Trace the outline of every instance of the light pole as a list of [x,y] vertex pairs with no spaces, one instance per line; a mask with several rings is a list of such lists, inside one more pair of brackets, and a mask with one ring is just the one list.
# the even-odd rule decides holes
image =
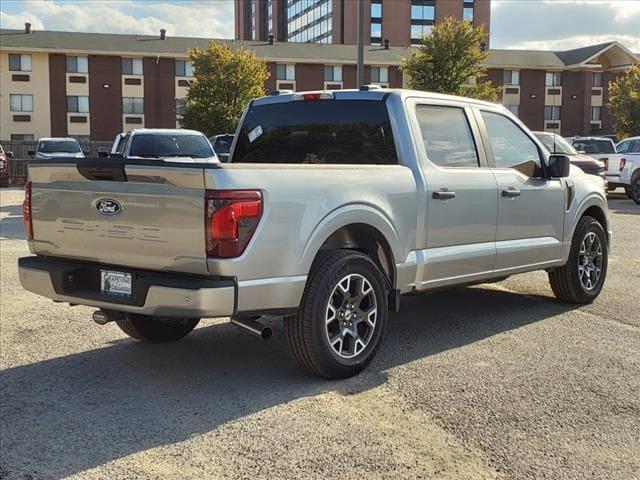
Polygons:
[[363,0],[357,0],[357,87],[360,88],[364,83],[364,15]]

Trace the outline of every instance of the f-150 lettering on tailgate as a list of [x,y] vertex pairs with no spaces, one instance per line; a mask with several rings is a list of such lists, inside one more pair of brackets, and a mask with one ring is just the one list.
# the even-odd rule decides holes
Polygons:
[[156,242],[167,242],[166,234],[160,227],[137,225],[127,225],[119,224],[107,221],[83,221],[75,219],[69,219],[61,218],[57,220],[57,232],[75,234],[79,232],[94,232],[95,236],[112,238],[133,239]]

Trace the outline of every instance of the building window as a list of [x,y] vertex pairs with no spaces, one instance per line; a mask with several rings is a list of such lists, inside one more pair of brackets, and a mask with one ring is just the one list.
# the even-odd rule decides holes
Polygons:
[[287,0],[286,5],[286,17],[287,41],[291,42],[308,43],[331,43],[332,39],[332,24],[333,0]]
[[591,121],[600,121],[601,119],[601,107],[599,106],[594,106],[592,107],[591,108]]
[[67,112],[80,113],[89,113],[89,96],[67,96]]
[[33,112],[33,95],[27,94],[10,94],[10,111],[15,112]]
[[378,84],[388,84],[388,67],[371,67],[371,83]]
[[594,72],[592,75],[592,86],[595,87],[602,87],[602,73],[600,72]]
[[123,113],[126,114],[144,114],[144,102],[143,98],[139,97],[123,97],[122,101]]
[[265,39],[268,39],[269,35],[273,34],[273,0],[266,0],[266,13],[264,21],[265,22],[264,27],[265,35]]
[[512,113],[517,116],[519,116],[519,105],[505,105],[506,108]]
[[251,40],[255,40],[256,34],[256,4],[255,0],[251,0],[250,3],[250,27],[249,34],[250,32],[249,39]]
[[182,116],[185,114],[186,110],[186,99],[184,98],[177,98],[175,99],[176,111],[176,115],[178,116]]
[[382,17],[383,13],[382,8],[382,0],[372,0],[370,7],[370,41],[371,45],[382,45]]
[[549,121],[558,121],[562,118],[560,118],[560,113],[561,107],[559,106],[545,106],[544,109],[544,120]]
[[34,135],[32,134],[11,134],[9,138],[13,141],[34,141],[35,139]]
[[295,65],[291,64],[277,64],[276,71],[276,80],[286,80],[290,81],[295,80]]
[[142,59],[122,58],[122,75],[143,75],[143,64]]
[[411,45],[415,46],[420,45],[422,37],[430,33],[435,20],[435,1],[431,0],[412,0],[411,5],[411,22],[410,29]]
[[32,71],[32,66],[31,55],[9,54],[9,71]]
[[176,60],[175,65],[176,72],[176,76],[181,77],[193,77],[194,75],[193,67],[192,62],[188,61],[180,60]]
[[463,8],[463,19],[464,21],[473,22],[473,15],[474,11],[473,7],[469,7],[465,6]]
[[71,73],[88,73],[88,57],[84,56],[66,56],[66,72]]
[[342,82],[342,66],[331,66],[327,65],[324,69],[324,80],[328,82]]
[[420,46],[422,37],[426,36],[430,34],[433,26],[431,25],[411,25],[411,46]]
[[503,74],[503,83],[507,85],[512,85],[516,86],[519,85],[519,71],[517,70],[505,70]]
[[561,81],[561,72],[546,72],[545,81],[545,85],[548,86],[561,86],[562,82]]

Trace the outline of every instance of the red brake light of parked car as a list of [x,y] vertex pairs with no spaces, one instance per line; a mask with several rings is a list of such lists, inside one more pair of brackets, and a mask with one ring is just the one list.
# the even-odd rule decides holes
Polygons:
[[619,165],[619,169],[621,172],[624,168],[626,163],[626,159],[625,158],[621,158]]
[[240,256],[244,251],[255,231],[262,215],[262,195],[260,191],[254,190],[211,190],[206,192],[205,199],[206,252],[208,257],[219,258],[232,258]]
[[32,193],[32,186],[31,182],[27,182],[24,187],[25,193],[23,204],[23,218],[24,228],[25,234],[27,239],[33,239],[32,209],[31,201]]
[[330,100],[334,99],[333,93],[329,92],[313,92],[315,93],[310,93],[294,94],[292,97],[292,101],[304,101],[325,100]]
[[609,159],[605,157],[606,158],[600,158],[599,160],[603,162],[606,170],[607,168],[608,170],[608,165]]

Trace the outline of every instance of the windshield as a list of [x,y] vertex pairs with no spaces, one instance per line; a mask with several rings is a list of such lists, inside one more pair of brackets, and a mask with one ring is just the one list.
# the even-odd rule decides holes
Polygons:
[[574,139],[573,144],[574,148],[578,150],[583,151],[587,154],[608,154],[615,153],[615,148],[613,143],[611,140],[603,139]]
[[203,158],[213,157],[214,153],[207,139],[202,135],[191,135],[187,134],[179,135],[138,134],[133,136],[129,155],[136,157],[163,158],[164,157],[180,157]]
[[37,152],[42,153],[77,153],[81,152],[80,146],[76,141],[70,140],[43,140],[38,143]]
[[226,154],[230,152],[230,151],[234,136],[232,135],[225,135],[216,138],[213,147],[216,153],[221,153]]
[[398,164],[389,118],[384,101],[366,100],[317,100],[313,101],[291,101],[250,107],[246,115],[236,143],[232,162],[273,163],[365,164]]
[[[572,146],[563,138],[556,134],[535,134],[541,142],[542,142],[549,152],[553,153],[557,153],[567,155],[577,155],[576,149]],[[554,145],[554,138],[555,140],[555,148]]]

